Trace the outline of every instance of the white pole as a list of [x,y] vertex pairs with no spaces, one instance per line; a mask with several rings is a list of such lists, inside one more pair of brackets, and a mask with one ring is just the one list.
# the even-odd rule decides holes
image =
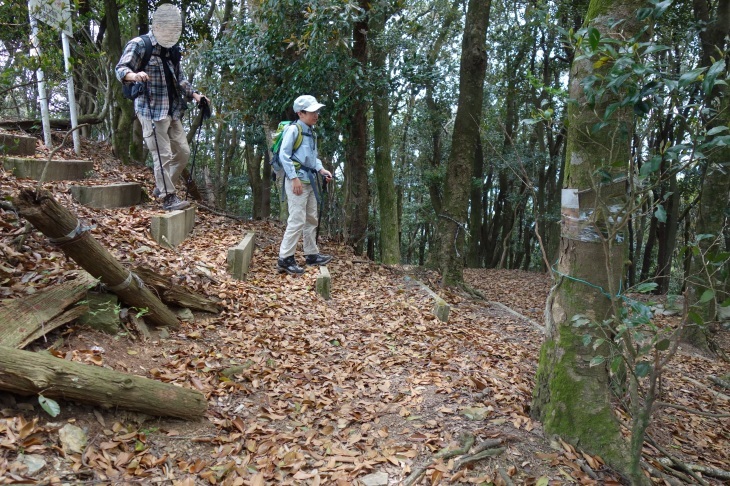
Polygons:
[[[62,32],[62,42],[64,55],[65,69],[67,77],[68,98],[71,122],[71,128],[74,129],[78,126],[75,94],[72,70],[70,62],[70,49],[68,35],[64,32]],[[77,155],[81,154],[80,136],[78,130],[74,130],[72,134],[74,146],[74,150]]]
[[[43,70],[38,68],[37,72],[39,99],[40,104],[45,146],[50,150],[52,147],[49,111]],[[40,53],[38,37],[38,29],[37,20],[30,14],[31,34],[31,56],[40,57]]]

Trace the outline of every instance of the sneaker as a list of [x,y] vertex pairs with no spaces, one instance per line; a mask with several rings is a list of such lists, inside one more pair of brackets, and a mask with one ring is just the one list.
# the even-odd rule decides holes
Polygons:
[[161,195],[161,191],[156,187],[155,187],[152,192],[153,197],[155,198],[159,198]]
[[307,265],[324,265],[331,261],[333,257],[329,255],[318,254],[314,255],[309,255],[305,256]]
[[304,269],[296,264],[294,256],[290,256],[285,258],[279,258],[277,264],[279,272],[281,273],[285,272],[289,274],[300,274],[304,273]]
[[190,206],[190,202],[180,200],[176,194],[169,194],[165,197],[162,205],[164,209],[168,211],[172,211],[184,209]]

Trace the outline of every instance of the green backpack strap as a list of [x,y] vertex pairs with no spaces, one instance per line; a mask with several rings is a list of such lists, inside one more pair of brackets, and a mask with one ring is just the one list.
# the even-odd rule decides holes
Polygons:
[[303,134],[302,127],[297,122],[293,124],[297,127],[298,133],[294,143],[292,153],[298,149],[301,145],[303,140]]

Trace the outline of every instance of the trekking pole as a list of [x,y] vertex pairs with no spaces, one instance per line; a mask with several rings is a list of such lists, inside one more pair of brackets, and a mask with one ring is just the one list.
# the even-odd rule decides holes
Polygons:
[[186,181],[186,185],[185,200],[189,199],[188,198],[190,187],[193,181],[193,176],[195,168],[195,163],[197,150],[199,143],[199,137],[204,121],[211,117],[211,111],[207,99],[201,95],[200,101],[198,103],[198,107],[201,112],[201,120],[197,130],[192,158],[191,170]]
[[[316,231],[315,242],[316,243],[318,242],[318,238],[319,234],[321,221],[325,195],[327,192],[327,178],[323,177],[321,190],[320,193],[320,206],[318,216],[318,223]],[[319,182],[319,176],[318,179]]]
[[[159,167],[163,180],[163,185],[165,193],[165,197],[167,197],[168,193],[165,176],[164,168],[162,164],[159,148],[158,141],[156,134],[156,126],[154,121],[151,117],[151,121],[153,130],[153,135],[155,142],[155,146],[157,154]],[[150,116],[152,116],[151,111],[151,100],[149,92],[149,82],[145,80],[144,85],[144,90],[146,98],[150,112]]]

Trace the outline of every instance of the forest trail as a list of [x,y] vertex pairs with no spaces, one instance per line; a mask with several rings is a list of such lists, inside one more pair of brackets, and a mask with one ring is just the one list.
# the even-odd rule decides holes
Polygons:
[[[196,422],[148,417],[121,410],[105,410],[61,401],[61,414],[53,419],[40,408],[36,397],[18,397],[3,393],[0,402],[0,485],[25,478],[29,456],[37,456],[45,466],[32,477],[38,482],[114,484],[399,484],[424,466],[423,484],[448,483],[483,484],[617,484],[621,480],[601,465],[600,459],[543,437],[540,425],[528,416],[542,336],[530,320],[540,323],[551,279],[543,274],[496,270],[467,270],[465,280],[484,294],[487,301],[437,289],[438,275],[422,269],[382,266],[357,257],[323,233],[320,240],[323,252],[331,253],[332,299],[324,302],[314,291],[317,269],[309,267],[301,278],[276,273],[276,256],[284,225],[273,221],[238,221],[199,209],[193,234],[173,251],[157,245],[149,236],[149,217],[160,209],[153,203],[122,209],[88,209],[73,202],[64,183],[47,184],[59,201],[95,227],[91,234],[126,264],[147,264],[177,282],[221,302],[221,314],[198,313],[171,332],[154,330],[149,342],[132,332],[110,337],[72,324],[27,347],[36,351],[53,347],[55,354],[94,366],[103,366],[200,390],[209,399],[206,417]],[[37,232],[30,233],[20,249],[13,249],[13,242],[25,225],[4,207],[1,244],[6,258],[2,264],[0,298],[17,298],[64,280],[77,267]],[[730,471],[728,420],[692,415],[681,410],[665,409],[649,431],[658,442],[684,460]],[[730,373],[728,364],[683,351],[664,382],[664,400],[715,413],[730,413],[730,403],[691,381]],[[226,272],[226,250],[239,242],[246,231],[257,232],[257,246],[247,281],[233,280]],[[99,176],[108,180],[141,182],[151,191],[149,168],[119,167],[104,148],[89,151]],[[439,450],[460,448],[466,436],[475,437],[475,446],[499,438],[504,452],[458,468],[457,458],[437,458]],[[83,429],[89,440],[80,452],[62,452],[59,430],[68,423]],[[432,316],[430,297],[412,281],[417,278],[439,293],[452,306],[448,323]],[[31,184],[0,172],[2,200]],[[646,445],[646,459],[658,457],[657,451]]]

